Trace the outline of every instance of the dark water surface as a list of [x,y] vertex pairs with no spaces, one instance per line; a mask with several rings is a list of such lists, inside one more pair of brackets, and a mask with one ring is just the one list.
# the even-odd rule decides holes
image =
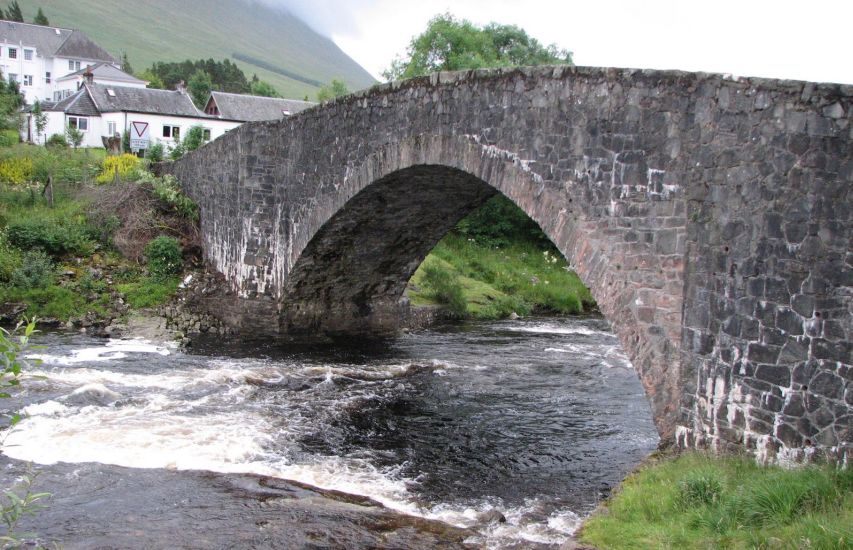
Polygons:
[[[136,340],[98,340],[81,335],[43,334],[42,365],[36,370],[47,379],[25,381],[25,393],[14,403],[29,415],[7,439],[4,480],[8,483],[31,460],[41,472],[36,488],[55,494],[38,531],[75,548],[113,544],[117,547],[454,547],[464,540],[473,546],[530,548],[555,546],[566,542],[585,514],[658,443],[648,405],[635,372],[602,319],[546,319],[467,324],[410,334],[390,342],[308,349],[198,341],[189,353]],[[311,487],[367,496],[410,518],[359,502],[336,499]],[[507,518],[505,523],[489,522],[483,513],[496,509]],[[469,529],[461,532],[418,517]],[[302,487],[258,477],[300,481]]]

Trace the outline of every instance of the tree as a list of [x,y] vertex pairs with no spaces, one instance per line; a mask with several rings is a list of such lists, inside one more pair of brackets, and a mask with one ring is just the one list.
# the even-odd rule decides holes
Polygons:
[[121,61],[121,70],[128,74],[133,75],[134,73],[130,63],[126,52],[122,52]]
[[32,110],[32,114],[37,136],[37,142],[40,142],[41,136],[44,132],[47,125],[48,119],[47,114],[43,112],[40,101],[36,100],[33,105]]
[[166,89],[165,85],[161,78],[150,69],[147,69],[136,75],[139,79],[143,80],[148,81],[147,88],[158,89]]
[[66,136],[68,140],[73,146],[75,150],[82,144],[84,137],[83,133],[79,129],[69,126],[66,129]]
[[213,87],[211,76],[203,70],[199,69],[193,73],[188,82],[187,88],[193,101],[197,107],[203,108],[208,98]]
[[572,64],[571,52],[559,49],[554,45],[543,46],[539,41],[531,37],[522,29],[514,25],[501,25],[493,23],[480,28],[466,20],[458,20],[448,13],[432,18],[423,34],[413,38],[407,49],[406,59],[397,58],[383,74],[389,80],[416,77],[439,71],[529,65],[556,64]]
[[253,80],[250,85],[251,94],[259,96],[272,97],[281,97],[275,88],[269,83],[265,81],[259,80]]
[[341,80],[333,79],[330,84],[320,88],[317,94],[318,101],[327,101],[343,95],[347,95],[349,91],[345,83]]
[[38,25],[49,26],[49,22],[41,7],[39,7],[36,15],[33,21],[34,24]]
[[24,22],[23,14],[17,0],[13,0],[7,9],[5,14],[7,20],[12,21],[20,22]]
[[20,109],[24,102],[23,96],[20,92],[19,85],[16,81],[7,82],[0,71],[0,130],[18,130],[21,126],[21,116]]

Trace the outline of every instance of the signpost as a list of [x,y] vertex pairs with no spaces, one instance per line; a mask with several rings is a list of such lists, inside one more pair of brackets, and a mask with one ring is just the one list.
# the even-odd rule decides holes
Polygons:
[[130,145],[131,151],[136,152],[142,150],[146,150],[149,146],[149,123],[134,121],[130,125]]

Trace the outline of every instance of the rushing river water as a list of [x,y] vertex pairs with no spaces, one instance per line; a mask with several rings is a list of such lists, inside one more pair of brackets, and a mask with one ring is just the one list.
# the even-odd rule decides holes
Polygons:
[[[524,547],[559,545],[568,540],[581,519],[625,474],[656,446],[658,439],[640,383],[605,321],[595,319],[546,319],[469,324],[409,334],[389,342],[319,349],[250,346],[211,341],[198,341],[188,353],[138,340],[100,340],[81,335],[57,333],[40,336],[42,364],[34,370],[46,378],[26,380],[24,394],[16,402],[28,416],[6,440],[6,456],[44,466],[36,489],[52,492],[50,536],[86,541],[80,522],[62,508],[62,498],[85,487],[86,497],[66,502],[69,508],[85,506],[87,517],[114,513],[117,480],[127,484],[134,497],[120,506],[138,507],[146,529],[162,529],[162,547],[169,547],[169,529],[187,531],[168,520],[169,508],[158,508],[170,496],[151,487],[181,484],[181,492],[196,492],[198,502],[187,503],[193,529],[209,534],[221,520],[216,496],[192,488],[200,470],[236,475],[246,473],[293,480],[315,487],[368,496],[395,511],[469,528],[466,543],[490,547]],[[222,547],[240,547],[225,531],[217,535]],[[507,520],[499,523],[483,513],[494,509]],[[101,526],[101,540],[109,540],[109,527]],[[5,469],[18,471],[21,464],[12,462]]]

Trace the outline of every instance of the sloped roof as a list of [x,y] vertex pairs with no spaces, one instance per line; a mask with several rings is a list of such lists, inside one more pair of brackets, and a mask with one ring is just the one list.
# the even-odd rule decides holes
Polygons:
[[[117,68],[109,63],[101,62],[91,66],[91,70],[95,78],[99,78],[125,82],[139,84],[146,84],[147,82],[139,79]],[[57,79],[57,81],[62,81],[71,79],[75,79],[84,75],[90,67],[87,66],[79,70],[64,76]]]
[[100,112],[131,112],[196,117],[206,117],[197,110],[189,96],[185,93],[177,91],[93,84],[83,84],[83,88],[88,89],[95,104]]
[[238,94],[214,91],[210,93],[219,111],[218,118],[236,121],[259,121],[280,119],[285,115],[284,111],[294,114],[315,105],[315,103],[297,100]]
[[116,59],[81,32],[77,30],[0,20],[0,40],[29,47],[35,47],[39,54],[54,57],[58,56],[116,63]]
[[85,88],[81,88],[77,92],[55,104],[49,107],[43,107],[47,111],[59,111],[68,114],[86,116],[99,116],[100,113],[91,96]]

